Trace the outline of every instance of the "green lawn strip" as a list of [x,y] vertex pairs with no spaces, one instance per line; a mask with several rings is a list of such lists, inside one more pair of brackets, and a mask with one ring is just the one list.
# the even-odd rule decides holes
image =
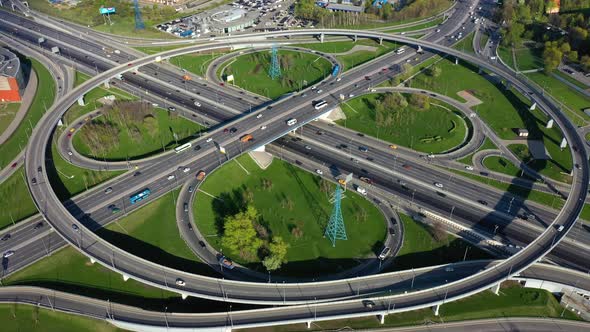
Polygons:
[[590,204],[584,204],[584,206],[580,214],[580,218],[584,220],[587,224],[588,223],[590,222]]
[[428,22],[427,22],[411,26],[400,28],[395,28],[388,30],[382,31],[385,32],[389,33],[396,32],[402,32],[415,31],[428,28],[434,27],[442,23],[444,18],[440,17],[436,19]]
[[207,68],[210,62],[222,55],[226,54],[228,52],[215,52],[213,51],[209,54],[199,54],[195,53],[186,55],[177,56],[170,59],[169,62],[174,65],[193,73],[199,76],[204,77],[206,74]]
[[177,49],[189,46],[191,44],[181,44],[179,45],[169,45],[161,46],[137,47],[133,47],[137,50],[147,54],[148,55],[159,53],[166,51]]
[[[479,151],[490,149],[498,149],[495,145],[490,139],[486,137],[482,145],[478,148],[476,152]],[[469,165],[473,165],[473,156],[475,152],[474,153],[467,155],[467,156],[457,160],[459,162]]]
[[[48,150],[49,163],[46,163],[48,176],[50,180],[52,187],[56,193],[60,200],[65,200],[97,185],[124,173],[126,171],[96,171],[78,167],[63,159],[57,150],[56,142],[52,142],[50,154]],[[60,134],[54,134],[55,137]]]
[[474,32],[467,34],[461,41],[460,41],[454,45],[453,46],[454,49],[460,50],[465,53],[472,54],[474,54],[473,45],[473,40],[475,36]]
[[581,89],[586,90],[590,88],[590,87],[581,82],[574,78],[570,75],[558,70],[555,70],[555,71],[551,73],[554,74],[576,86]]
[[31,105],[29,109],[18,127],[10,137],[0,147],[0,168],[4,168],[14,159],[27,144],[32,127],[34,128],[43,115],[46,109],[52,106],[55,96],[55,84],[49,71],[39,62],[33,59],[22,61],[23,67],[32,67],[35,72],[40,83],[37,87],[37,89]]
[[568,86],[554,77],[541,72],[531,73],[526,74],[527,77],[538,84],[542,88],[555,98],[558,101],[562,103],[574,111],[578,115],[582,117],[587,121],[590,120],[590,116],[587,115],[582,111],[586,108],[590,107],[590,98],[586,97]]
[[[435,99],[430,100],[430,110],[421,110],[409,105],[403,109],[387,110],[391,112],[391,123],[387,125],[388,119],[381,120],[382,126],[378,126],[376,106],[379,102],[380,94],[370,94],[352,99],[341,106],[347,119],[337,121],[338,124],[380,139],[419,151],[430,153],[438,153],[452,149],[463,143],[467,129],[466,123],[462,113],[452,106]],[[404,94],[405,98],[409,98],[410,94]]]
[[[527,99],[512,88],[507,90],[502,84],[489,82],[483,75],[477,74],[477,68],[467,64],[457,65],[445,59],[437,65],[443,70],[439,78],[433,79],[422,73],[416,76],[411,83],[413,87],[428,89],[451,96],[460,100],[456,93],[463,90],[468,90],[484,103],[473,107],[476,111],[487,124],[503,139],[513,139],[518,138],[514,128],[526,128],[529,132],[529,139],[542,139],[554,162],[561,170],[569,172],[573,166],[571,156],[567,150],[561,151],[559,145],[563,137],[561,130],[556,126],[547,129],[545,125],[550,118],[538,108],[529,111],[530,103]],[[561,181],[566,180],[550,169],[541,172]]]
[[22,304],[0,304],[0,321],[2,321],[2,330],[6,332],[26,331],[29,332],[75,332],[84,331],[107,332],[123,332],[127,330],[120,329],[110,324],[103,319],[94,319],[69,313],[65,313],[60,311],[54,311],[30,305]]
[[571,183],[571,177],[569,174],[573,166],[572,163],[571,155],[568,149],[561,150],[557,145],[552,142],[548,142],[548,139],[543,139],[544,143],[552,159],[544,160],[533,159],[527,146],[523,144],[511,144],[507,146],[516,156],[534,170],[541,174],[565,183]]
[[433,229],[429,226],[416,221],[404,214],[398,214],[404,226],[404,234],[403,245],[394,262],[385,272],[398,271],[409,269],[438,265],[462,261],[466,250],[468,251],[466,260],[487,259],[493,258],[491,255],[461,239],[449,234],[445,234],[443,240],[437,240],[433,235]]
[[512,184],[465,172],[452,169],[447,169],[450,171],[496,188],[510,193],[514,195],[519,196],[524,199],[539,203],[554,209],[561,209],[565,201],[558,196],[536,190],[532,190],[518,185],[519,184]]
[[20,107],[21,103],[4,103],[0,102],[0,134],[2,134],[14,119]]
[[[180,189],[175,189],[104,228],[97,231],[98,235],[122,249],[148,260],[173,268],[189,272],[213,276],[218,276],[209,266],[202,264],[198,257],[194,254],[181,237],[176,222],[176,202]],[[187,227],[188,220],[182,226]]]
[[[193,209],[196,225],[212,247],[221,252],[222,216],[231,215],[243,208],[249,190],[252,194],[252,203],[261,215],[261,224],[265,226],[273,236],[281,236],[290,246],[287,255],[288,263],[275,273],[285,275],[313,277],[326,273],[335,273],[359,264],[354,258],[360,259],[372,257],[382,249],[386,228],[383,215],[371,202],[349,190],[342,202],[342,211],[348,237],[347,241],[338,241],[335,248],[323,235],[332,209],[328,199],[335,187],[330,183],[330,193],[322,193],[319,188],[320,178],[277,159],[265,170],[259,169],[249,156],[245,155],[210,174],[200,189],[208,194],[198,192]],[[235,253],[223,248],[223,253],[241,263],[246,263]],[[262,185],[262,179],[272,180],[272,190],[265,189]],[[264,271],[258,261],[245,264],[254,269]],[[359,219],[358,212],[364,210],[367,216],[366,220]],[[243,166],[250,174],[246,173],[239,164]],[[287,201],[292,201],[290,210]],[[214,199],[207,194],[213,195],[219,199]],[[294,229],[300,230],[299,235]]]
[[[106,89],[102,85],[91,90],[84,95],[85,106],[81,106],[76,103],[74,104],[68,109],[63,117],[66,125],[69,124],[76,119],[103,106],[103,105],[96,101],[96,100],[109,95],[114,95],[117,101],[136,100],[138,98],[112,86],[110,89]],[[82,73],[77,73],[76,78],[75,85],[78,85],[89,79],[89,76]]]
[[318,55],[292,51],[279,50],[278,55],[282,74],[280,78],[273,80],[269,77],[270,59],[271,58],[270,51],[263,51],[250,54],[245,54],[231,60],[229,65],[221,64],[220,68],[226,67],[223,73],[224,78],[229,75],[234,75],[235,85],[260,95],[273,99],[290,92],[298,90],[314,84],[331,74],[332,68],[331,63]]
[[37,211],[24,178],[24,172],[23,167],[19,167],[19,169],[12,175],[0,184],[0,207],[0,229],[7,227],[18,221],[35,214]]
[[142,158],[174,148],[193,138],[193,136],[204,128],[196,123],[179,116],[176,112],[172,112],[159,108],[145,110],[145,114],[142,119],[138,119],[131,113],[140,111],[133,109],[126,112],[122,106],[121,110],[111,110],[106,114],[91,120],[90,124],[100,126],[113,126],[119,134],[115,136],[106,131],[98,136],[98,140],[93,142],[91,138],[98,132],[89,125],[85,125],[74,134],[72,138],[74,147],[81,154],[90,158],[112,160],[124,160]]
[[497,53],[501,60],[509,67],[513,69],[515,69],[512,53],[512,47],[500,46],[497,49]]
[[544,65],[542,55],[543,48],[530,48],[525,46],[525,47],[516,48],[515,51],[516,60],[518,65],[518,70],[521,71],[537,69],[543,69]]
[[[32,9],[79,24],[90,27],[96,30],[119,35],[140,38],[177,38],[171,34],[165,33],[158,30],[153,27],[161,22],[185,15],[185,13],[176,13],[173,7],[165,6],[144,6],[141,8],[142,16],[146,28],[142,30],[135,30],[134,14],[133,2],[125,2],[121,0],[93,0],[81,2],[74,6],[65,8],[62,6],[55,6],[44,0],[30,0],[29,4]],[[101,16],[98,9],[102,6],[107,7],[115,7],[117,13],[110,15],[110,22]]]
[[353,68],[387,53],[397,48],[400,44],[394,42],[390,42],[384,41],[381,45],[377,46],[377,51],[358,51],[350,54],[344,55],[339,55],[335,57],[341,62],[343,68],[341,70],[343,72]]
[[497,156],[487,156],[483,161],[483,165],[489,170],[505,174],[516,177],[520,176],[522,172],[521,169],[516,166],[509,160],[505,158]]
[[481,35],[480,40],[480,45],[479,43],[480,49],[483,49],[487,43],[488,39],[489,39],[489,35],[488,34],[484,32],[480,32]]
[[197,298],[189,297],[184,301],[179,294],[141,283],[132,279],[124,281],[121,275],[110,270],[98,263],[91,264],[89,259],[72,247],[65,247],[49,256],[1,280],[4,286],[21,285],[27,285],[43,287],[99,299],[140,307],[146,310],[156,310],[160,311],[167,306],[169,311],[188,312],[208,312],[225,309],[225,305],[220,302],[209,301]]
[[[581,319],[569,310],[564,311],[558,300],[548,291],[540,289],[524,288],[512,283],[505,283],[506,286],[501,287],[499,296],[490,291],[484,291],[463,299],[447,303],[441,306],[439,310],[439,316],[435,316],[433,310],[429,308],[387,315],[383,325],[374,316],[370,317],[356,318],[314,322],[308,331],[337,330],[345,326],[350,329],[359,330],[418,325],[489,318],[526,317],[549,317],[576,320]],[[300,324],[255,329],[259,332],[288,332],[301,331],[305,328]]]

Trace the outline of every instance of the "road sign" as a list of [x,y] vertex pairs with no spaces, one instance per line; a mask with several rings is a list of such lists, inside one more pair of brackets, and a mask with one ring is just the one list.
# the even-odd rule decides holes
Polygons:
[[350,183],[348,182],[352,181],[353,177],[353,173],[350,173],[346,176],[345,181],[346,183]]
[[219,151],[224,154],[226,153],[226,151],[224,147],[220,146],[219,147]]
[[99,9],[99,13],[103,15],[108,14],[112,14],[116,12],[116,8],[114,7],[102,7],[100,8]]
[[228,83],[233,82],[234,82],[234,76],[232,75],[228,75],[226,79],[226,80]]

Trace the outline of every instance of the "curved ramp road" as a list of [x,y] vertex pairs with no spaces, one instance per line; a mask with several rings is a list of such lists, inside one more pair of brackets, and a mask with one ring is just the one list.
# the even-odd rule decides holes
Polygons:
[[[125,252],[111,245],[90,231],[76,220],[58,200],[48,182],[46,173],[37,174],[37,168],[45,159],[45,148],[54,125],[67,108],[83,93],[98,85],[108,78],[154,61],[156,56],[150,56],[114,68],[94,77],[74,90],[56,104],[52,112],[48,112],[31,137],[31,148],[27,150],[26,167],[29,186],[39,210],[65,239],[84,253],[105,266],[146,283],[188,295],[246,303],[275,304],[307,303],[313,298],[318,301],[340,299],[357,295],[345,287],[350,280],[333,281],[328,284],[316,283],[278,285],[274,290],[266,284],[261,284],[233,281],[221,281],[185,273],[149,262]],[[574,169],[572,191],[563,209],[552,225],[527,247],[495,268],[486,270],[446,286],[443,297],[441,288],[401,295],[398,302],[401,307],[416,309],[433,305],[470,295],[492,286],[521,271],[547,253],[560,241],[575,222],[583,205],[583,199],[587,192],[589,173],[584,149],[574,152],[574,162],[585,166],[580,170]],[[365,31],[343,30],[299,30],[287,32],[275,32],[230,38],[231,42],[247,41],[251,38],[325,34],[357,36],[402,42],[457,56],[496,73],[537,102],[540,107],[551,115],[562,129],[571,146],[579,146],[583,144],[574,127],[559,109],[537,91],[509,73],[479,59],[431,42]],[[275,109],[272,117],[266,121],[275,125],[264,133],[256,132],[259,123],[254,124],[255,114],[250,114],[234,121],[234,125],[240,125],[242,132],[253,132],[259,139],[255,145],[268,143],[291,130],[283,121],[292,116],[300,119],[299,126],[320,115],[309,104],[300,104],[295,107],[284,110]],[[213,131],[210,136],[219,144],[225,146],[230,159],[253,147],[245,146],[231,138],[219,138],[219,131]],[[202,45],[161,53],[162,57],[191,53],[198,49],[205,49],[212,45]],[[195,157],[213,159],[219,156],[213,148],[207,147]],[[335,105],[336,99],[330,95],[333,91],[329,90],[317,96],[326,99]],[[186,287],[177,286],[175,282],[178,277],[186,280]],[[386,279],[387,275],[375,276],[373,280]],[[215,47],[224,47],[227,43],[216,43]],[[562,225],[564,230],[558,231],[556,227]],[[32,183],[33,177],[37,177],[37,184]],[[73,228],[73,224],[77,225],[77,230]]]

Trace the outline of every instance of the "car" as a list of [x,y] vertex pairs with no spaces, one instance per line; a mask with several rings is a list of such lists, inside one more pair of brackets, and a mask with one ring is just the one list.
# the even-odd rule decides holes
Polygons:
[[188,229],[192,231],[193,229],[192,225],[189,221],[187,224]]
[[445,272],[453,272],[454,270],[454,268],[450,267],[446,267],[445,270]]
[[473,171],[475,169],[471,166],[465,166],[465,169],[471,171]]
[[563,225],[559,225],[559,227],[557,229],[558,232],[562,232],[564,230],[564,226]]
[[395,235],[395,229],[393,227],[389,227],[388,230],[389,230],[389,234],[391,235]]
[[128,63],[128,66],[132,66],[133,64],[132,63]]
[[316,91],[318,95],[319,94],[320,94],[324,91],[321,89],[319,89]]
[[357,133],[356,135],[360,137],[363,137],[366,136],[362,133]]
[[366,160],[370,161],[374,161],[374,158],[370,157],[366,157]]
[[199,245],[204,248],[206,247],[206,245],[203,241],[199,241]]
[[70,128],[69,131],[71,133],[75,132],[75,128]]
[[183,203],[183,208],[184,212],[188,212],[188,203],[184,202],[186,203]]
[[378,258],[381,260],[384,260],[389,254],[391,250],[389,247],[384,247]]
[[367,192],[365,188],[358,186],[356,187],[356,191],[362,195],[366,196],[367,194]]
[[185,173],[188,173],[190,171],[190,167],[185,167],[183,169],[182,167],[182,171]]
[[194,191],[194,187],[193,186],[189,186],[188,188],[188,192],[191,193]]
[[32,178],[31,182],[33,183],[31,184],[36,184],[37,182],[36,178]]
[[74,155],[73,154],[71,150],[70,150],[66,153],[70,156]]
[[225,84],[222,82],[219,83],[220,86],[224,86]]
[[230,134],[233,134],[237,132],[238,131],[237,128],[233,127],[230,129]]
[[320,175],[323,175],[323,171],[319,169],[316,169],[315,172]]
[[13,255],[14,255],[15,251],[11,250],[7,251],[3,254],[4,259],[5,258],[7,258]]
[[35,230],[38,229],[42,228],[44,225],[44,223],[42,222],[38,222],[34,227]]
[[319,130],[315,133],[318,135],[322,135],[326,133],[322,130]]
[[180,278],[178,278],[177,280],[176,278],[175,284],[179,286],[185,286],[186,284],[184,280]]
[[359,160],[355,159],[356,158],[351,158],[351,162],[352,161],[355,163],[359,163]]
[[265,125],[264,125],[260,127],[260,130],[264,130],[268,127]]
[[434,185],[439,188],[443,188],[444,187],[442,183],[436,182],[435,181]]
[[141,173],[142,172],[138,171],[136,172],[135,172],[133,176],[135,177],[141,175]]
[[205,141],[208,143],[212,141],[213,139],[214,138],[210,137]]
[[79,228],[76,224],[72,224],[72,228],[75,232],[79,232]]
[[42,166],[38,166],[37,170],[40,174],[42,171]]
[[364,76],[365,80],[371,80],[370,76],[365,76],[365,78]]
[[405,164],[404,164],[401,166],[405,169],[409,169],[408,170],[413,168],[409,165]]
[[338,77],[336,80],[336,82],[340,82],[341,81],[341,77]]
[[105,194],[111,193],[113,191],[112,187],[107,187],[109,188],[106,188],[104,192],[105,192]]
[[2,237],[0,240],[2,241],[6,241],[10,239],[11,238],[11,234],[8,233],[3,236]]
[[398,148],[397,145],[392,144],[390,145],[389,146],[390,149],[394,149],[394,150]]
[[226,133],[228,133],[229,132],[229,128],[224,128],[223,132]]
[[71,138],[72,134],[73,133],[68,133],[67,136],[69,138]]
[[175,179],[175,175],[172,175],[172,174],[167,177],[168,180],[172,180]]
[[373,183],[372,179],[371,179],[367,177],[362,176],[358,178],[360,179],[360,180],[366,183],[371,184]]
[[368,147],[364,146],[359,146],[359,150],[362,152],[368,152]]
[[194,105],[198,107],[201,107],[201,104],[200,103],[195,101]]
[[581,169],[581,167],[577,162],[575,165],[576,170],[577,169]]
[[120,208],[116,207],[115,207],[111,209],[112,214],[115,214],[120,212],[121,210]]
[[362,302],[365,307],[371,309],[369,308],[373,308],[375,305],[375,303],[373,301],[369,300],[363,300]]
[[305,149],[307,150],[311,150],[312,149],[311,146],[307,145],[305,145]]
[[15,168],[17,166],[17,162],[16,162],[12,164],[11,167],[11,168]]
[[348,97],[351,98],[353,98],[355,95],[351,93],[349,93]]
[[487,206],[488,205],[487,201],[483,200],[478,200],[478,203],[483,204],[481,205]]
[[263,117],[263,114],[261,113],[257,115],[256,118],[259,119]]
[[169,109],[167,110],[172,111],[176,111],[176,108],[173,106],[171,106],[167,108]]

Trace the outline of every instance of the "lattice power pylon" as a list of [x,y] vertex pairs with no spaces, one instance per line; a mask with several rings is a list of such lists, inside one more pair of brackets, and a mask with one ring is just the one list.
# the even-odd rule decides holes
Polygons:
[[278,51],[276,45],[273,45],[271,52],[271,63],[268,74],[273,81],[281,76],[281,72],[280,65],[278,57]]
[[135,29],[138,30],[143,30],[145,29],[145,25],[141,14],[138,2],[138,0],[134,0],[135,21]]
[[342,193],[342,189],[340,185],[337,185],[335,193],[333,197],[333,209],[324,236],[331,240],[333,246],[334,248],[337,240],[347,240],[347,237],[343,218],[341,208]]

